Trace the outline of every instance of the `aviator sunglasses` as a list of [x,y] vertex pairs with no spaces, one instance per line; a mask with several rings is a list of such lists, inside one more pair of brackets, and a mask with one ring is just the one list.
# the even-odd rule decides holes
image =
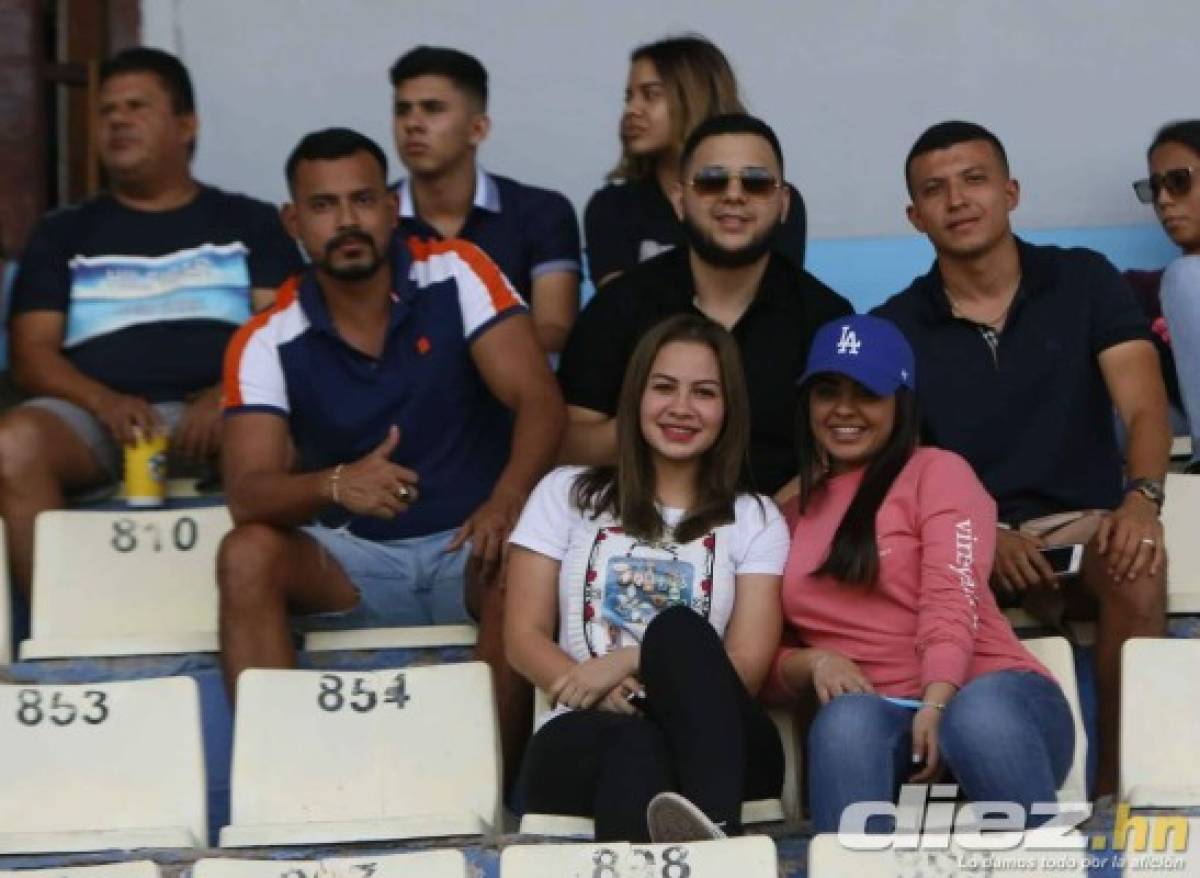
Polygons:
[[725,194],[731,181],[735,176],[739,179],[742,192],[749,196],[763,197],[769,194],[782,185],[767,168],[755,166],[741,168],[736,174],[724,166],[706,166],[699,169],[688,183],[697,194],[704,196],[715,196]]
[[1185,196],[1191,191],[1193,179],[1193,167],[1181,167],[1168,170],[1161,174],[1152,174],[1147,178],[1135,181],[1132,185],[1139,201],[1146,204],[1152,204],[1157,199],[1160,192],[1164,189],[1173,197],[1179,198]]

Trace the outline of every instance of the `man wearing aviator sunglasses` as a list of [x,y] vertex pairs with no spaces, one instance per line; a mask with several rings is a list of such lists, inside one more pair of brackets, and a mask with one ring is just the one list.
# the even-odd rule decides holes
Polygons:
[[700,313],[725,326],[737,341],[747,377],[751,414],[750,475],[756,490],[776,494],[797,472],[794,435],[795,380],[802,374],[812,336],[820,325],[853,311],[848,302],[772,248],[773,238],[791,208],[791,189],[784,181],[782,152],[774,132],[762,121],[740,113],[711,117],[693,130],[680,155],[680,182],[670,194],[688,243],[641,263],[605,284],[581,315],[564,349],[559,375],[568,407],[568,432],[559,456],[562,463],[612,465],[616,456],[615,409],[627,362],[642,333],[661,320],[677,313]]
[[1195,185],[1200,168],[1200,120],[1186,120],[1165,125],[1156,135],[1147,152],[1150,176],[1133,184],[1137,197],[1144,203],[1152,203],[1163,229],[1183,253],[1160,273],[1140,273],[1136,278],[1143,293],[1141,298],[1160,340],[1161,366],[1169,389],[1176,419],[1181,429],[1185,419],[1192,439],[1192,457],[1186,470],[1191,473],[1200,472],[1200,187]]
[[764,197],[774,193],[782,185],[775,175],[768,169],[763,167],[744,167],[736,172],[722,166],[707,166],[698,169],[687,184],[698,194],[706,197],[723,196],[734,179],[739,180],[742,192],[747,196]]

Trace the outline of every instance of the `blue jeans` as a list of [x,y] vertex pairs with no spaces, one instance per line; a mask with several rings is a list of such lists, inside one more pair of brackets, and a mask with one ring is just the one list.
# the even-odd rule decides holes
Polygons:
[[[1056,802],[1057,790],[1070,770],[1074,753],[1074,725],[1069,706],[1058,684],[1041,674],[1028,671],[1002,671],[980,676],[969,683],[946,705],[939,727],[939,754],[969,800],[1017,802],[1027,810],[1033,802]],[[899,787],[913,773],[911,728],[915,711],[891,703],[876,695],[844,694],[823,705],[813,721],[808,735],[809,808],[815,832],[837,832],[844,808],[858,802],[895,802]],[[877,814],[868,820],[867,832],[892,832],[895,824],[894,818]],[[1045,821],[1044,817],[1031,817],[1031,825]]]
[[359,602],[348,610],[293,617],[293,627],[301,631],[345,630],[386,627],[459,624],[471,621],[465,605],[465,567],[470,551],[469,542],[452,553],[444,550],[457,531],[449,530],[424,536],[387,541],[375,541],[358,537],[345,528],[330,528],[317,524],[302,527],[303,532],[314,539],[340,567],[359,594]]
[[1192,440],[1192,461],[1200,460],[1200,256],[1181,256],[1169,265],[1163,275],[1160,290],[1160,298],[1164,317],[1168,327],[1184,411],[1189,422],[1189,430]]

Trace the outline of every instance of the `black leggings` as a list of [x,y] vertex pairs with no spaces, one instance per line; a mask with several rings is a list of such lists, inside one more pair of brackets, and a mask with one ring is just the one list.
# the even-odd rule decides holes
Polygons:
[[647,693],[645,712],[638,717],[597,710],[575,710],[552,719],[533,737],[525,758],[519,783],[526,812],[594,816],[596,841],[648,842],[645,809],[659,791],[679,791],[730,833],[739,832],[742,801],[779,797],[782,788],[784,757],[777,731],[763,709],[749,696],[725,652],[723,644],[709,623],[687,607],[673,607],[658,615],[647,628],[641,647],[639,678]]

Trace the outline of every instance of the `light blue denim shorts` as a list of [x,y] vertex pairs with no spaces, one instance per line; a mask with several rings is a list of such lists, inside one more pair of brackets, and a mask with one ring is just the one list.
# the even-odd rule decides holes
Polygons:
[[315,524],[302,527],[302,531],[314,539],[341,568],[360,595],[358,603],[348,610],[293,617],[293,624],[299,631],[344,630],[365,628],[460,624],[471,621],[466,609],[464,593],[466,562],[470,552],[470,543],[448,553],[444,549],[456,533],[454,529],[418,537],[385,541],[364,539],[353,534],[346,528],[332,528]]

